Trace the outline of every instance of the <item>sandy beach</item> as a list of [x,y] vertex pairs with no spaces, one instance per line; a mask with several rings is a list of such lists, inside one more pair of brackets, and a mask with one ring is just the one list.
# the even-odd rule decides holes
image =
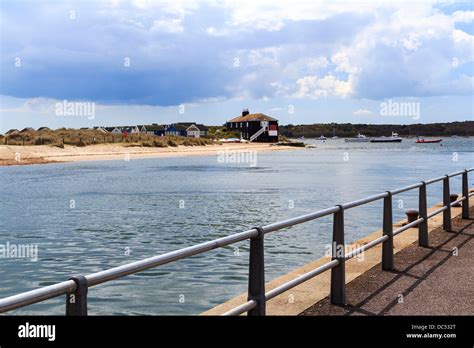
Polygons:
[[4,145],[0,146],[0,166],[23,165],[55,163],[101,160],[129,160],[144,158],[176,157],[191,156],[210,156],[217,155],[223,151],[252,151],[263,152],[299,149],[294,147],[280,146],[274,146],[268,143],[229,143],[231,144],[199,146],[182,146],[161,148],[156,147],[125,146],[122,144],[104,144],[92,145],[85,147],[70,146],[66,145],[64,149],[47,145],[39,146],[14,146]]

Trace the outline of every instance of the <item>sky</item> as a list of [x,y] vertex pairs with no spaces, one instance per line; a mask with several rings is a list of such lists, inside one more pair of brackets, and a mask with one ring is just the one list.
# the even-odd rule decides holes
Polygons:
[[0,74],[0,133],[12,128],[48,126],[52,128],[127,125],[192,121],[209,125],[221,125],[247,108],[253,113],[261,112],[279,119],[281,124],[342,123],[405,124],[474,120],[474,14],[472,1],[407,1],[227,0],[119,1],[44,1],[0,0],[1,69]]

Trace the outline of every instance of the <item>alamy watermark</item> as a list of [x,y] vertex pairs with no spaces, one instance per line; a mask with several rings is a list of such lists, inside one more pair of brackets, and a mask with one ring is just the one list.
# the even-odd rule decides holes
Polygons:
[[55,104],[55,116],[85,116],[91,120],[95,119],[95,102],[71,102],[64,100]]
[[247,164],[251,167],[255,167],[257,164],[257,152],[253,150],[230,150],[227,148],[224,150],[218,152],[218,157],[217,159],[218,163],[241,164]]
[[389,100],[380,104],[380,116],[394,116],[411,117],[415,120],[419,119],[421,115],[420,108],[420,102],[402,102],[392,101],[390,98]]
[[350,253],[354,253],[353,255],[358,261],[362,262],[364,259],[364,251],[360,249],[361,245],[356,244],[348,245],[337,244],[335,241],[331,244],[327,244],[325,247],[325,256],[340,258],[344,257]]
[[17,244],[11,243],[7,241],[5,244],[0,244],[0,259],[18,258],[22,258],[29,259],[32,261],[38,261],[38,244]]

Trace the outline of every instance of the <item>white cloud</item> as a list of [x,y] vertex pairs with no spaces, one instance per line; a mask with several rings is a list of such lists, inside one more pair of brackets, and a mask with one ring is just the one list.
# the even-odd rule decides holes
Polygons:
[[474,21],[474,11],[457,11],[452,14],[453,21],[456,22],[469,23],[473,21]]
[[347,52],[341,51],[340,51],[336,53],[331,57],[331,62],[336,65],[336,71],[350,73],[356,73],[358,70],[358,68],[350,64],[349,59]]
[[209,26],[211,27],[206,28],[206,33],[211,36],[217,37],[221,37],[225,36],[230,35],[230,31],[229,31],[226,29],[217,29],[217,28],[213,26]]
[[358,109],[353,112],[354,115],[361,116],[365,116],[373,114],[373,112],[367,109]]
[[348,81],[339,80],[335,77],[331,75],[327,75],[327,76],[320,78],[316,76],[306,76],[297,80],[298,89],[295,94],[296,97],[303,98],[308,98],[315,99],[332,96],[345,97],[349,96],[352,92],[352,87],[350,78]]
[[296,0],[273,0],[270,2],[267,0],[227,0],[216,2],[227,8],[231,9],[232,19],[229,24],[233,26],[248,29],[255,29],[271,31],[276,31],[282,29],[287,23],[291,22],[313,20],[324,20],[336,15],[344,13],[352,13],[356,14],[371,13],[375,9],[381,7],[392,6],[388,0],[361,4],[356,2],[322,1]]
[[[49,15],[33,16],[25,7],[2,15],[5,30],[3,64],[8,67],[15,57],[22,56],[22,79],[14,69],[5,69],[3,93],[8,95],[23,91],[22,95],[73,98],[75,93],[84,98],[95,98],[99,101],[109,101],[119,97],[125,102],[138,103],[148,102],[163,105],[216,98],[255,97],[291,97],[295,95],[301,98],[341,97],[384,98],[400,96],[441,95],[465,90],[470,76],[461,79],[458,75],[473,58],[472,49],[474,37],[454,25],[458,22],[472,22],[473,11],[458,11],[453,14],[443,13],[443,7],[434,7],[431,1],[394,3],[389,1],[346,3],[342,6],[340,1],[276,0],[271,2],[259,0],[169,0],[165,1],[139,0],[130,2],[116,1],[77,4],[77,14],[87,11],[88,15],[70,25],[64,25],[62,11],[68,12],[69,6],[61,3],[44,9],[39,1],[37,12]],[[125,76],[121,63],[125,57],[131,57],[132,65]],[[45,80],[34,84],[28,83],[42,70],[48,73],[40,76]],[[95,92],[90,87],[90,76],[96,77]],[[186,33],[178,37],[161,33]],[[239,68],[233,65],[235,57],[239,59]],[[69,87],[71,78],[75,81],[74,88]],[[57,26],[65,29],[58,33]]]
[[54,113],[56,103],[59,102],[58,100],[49,98],[38,97],[36,98],[29,98],[25,100],[22,105],[14,106],[16,107],[4,108],[0,109],[0,112],[11,112],[15,113],[18,112],[23,113],[34,112],[43,114]]
[[154,21],[151,30],[154,31],[158,31],[172,33],[182,33],[184,30],[181,19],[177,18],[178,19],[157,20]]

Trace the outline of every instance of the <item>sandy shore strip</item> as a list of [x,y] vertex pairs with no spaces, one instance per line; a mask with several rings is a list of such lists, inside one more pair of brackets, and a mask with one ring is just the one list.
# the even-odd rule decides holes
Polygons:
[[225,151],[251,151],[262,152],[288,150],[295,150],[303,148],[284,146],[277,146],[267,143],[230,143],[219,145],[165,147],[167,148],[133,146],[122,144],[105,144],[91,145],[84,147],[79,147],[66,145],[64,149],[47,145],[29,146],[20,146],[0,145],[0,166],[21,165],[69,162],[101,160],[129,160],[144,158],[178,157],[195,156],[216,156]]

